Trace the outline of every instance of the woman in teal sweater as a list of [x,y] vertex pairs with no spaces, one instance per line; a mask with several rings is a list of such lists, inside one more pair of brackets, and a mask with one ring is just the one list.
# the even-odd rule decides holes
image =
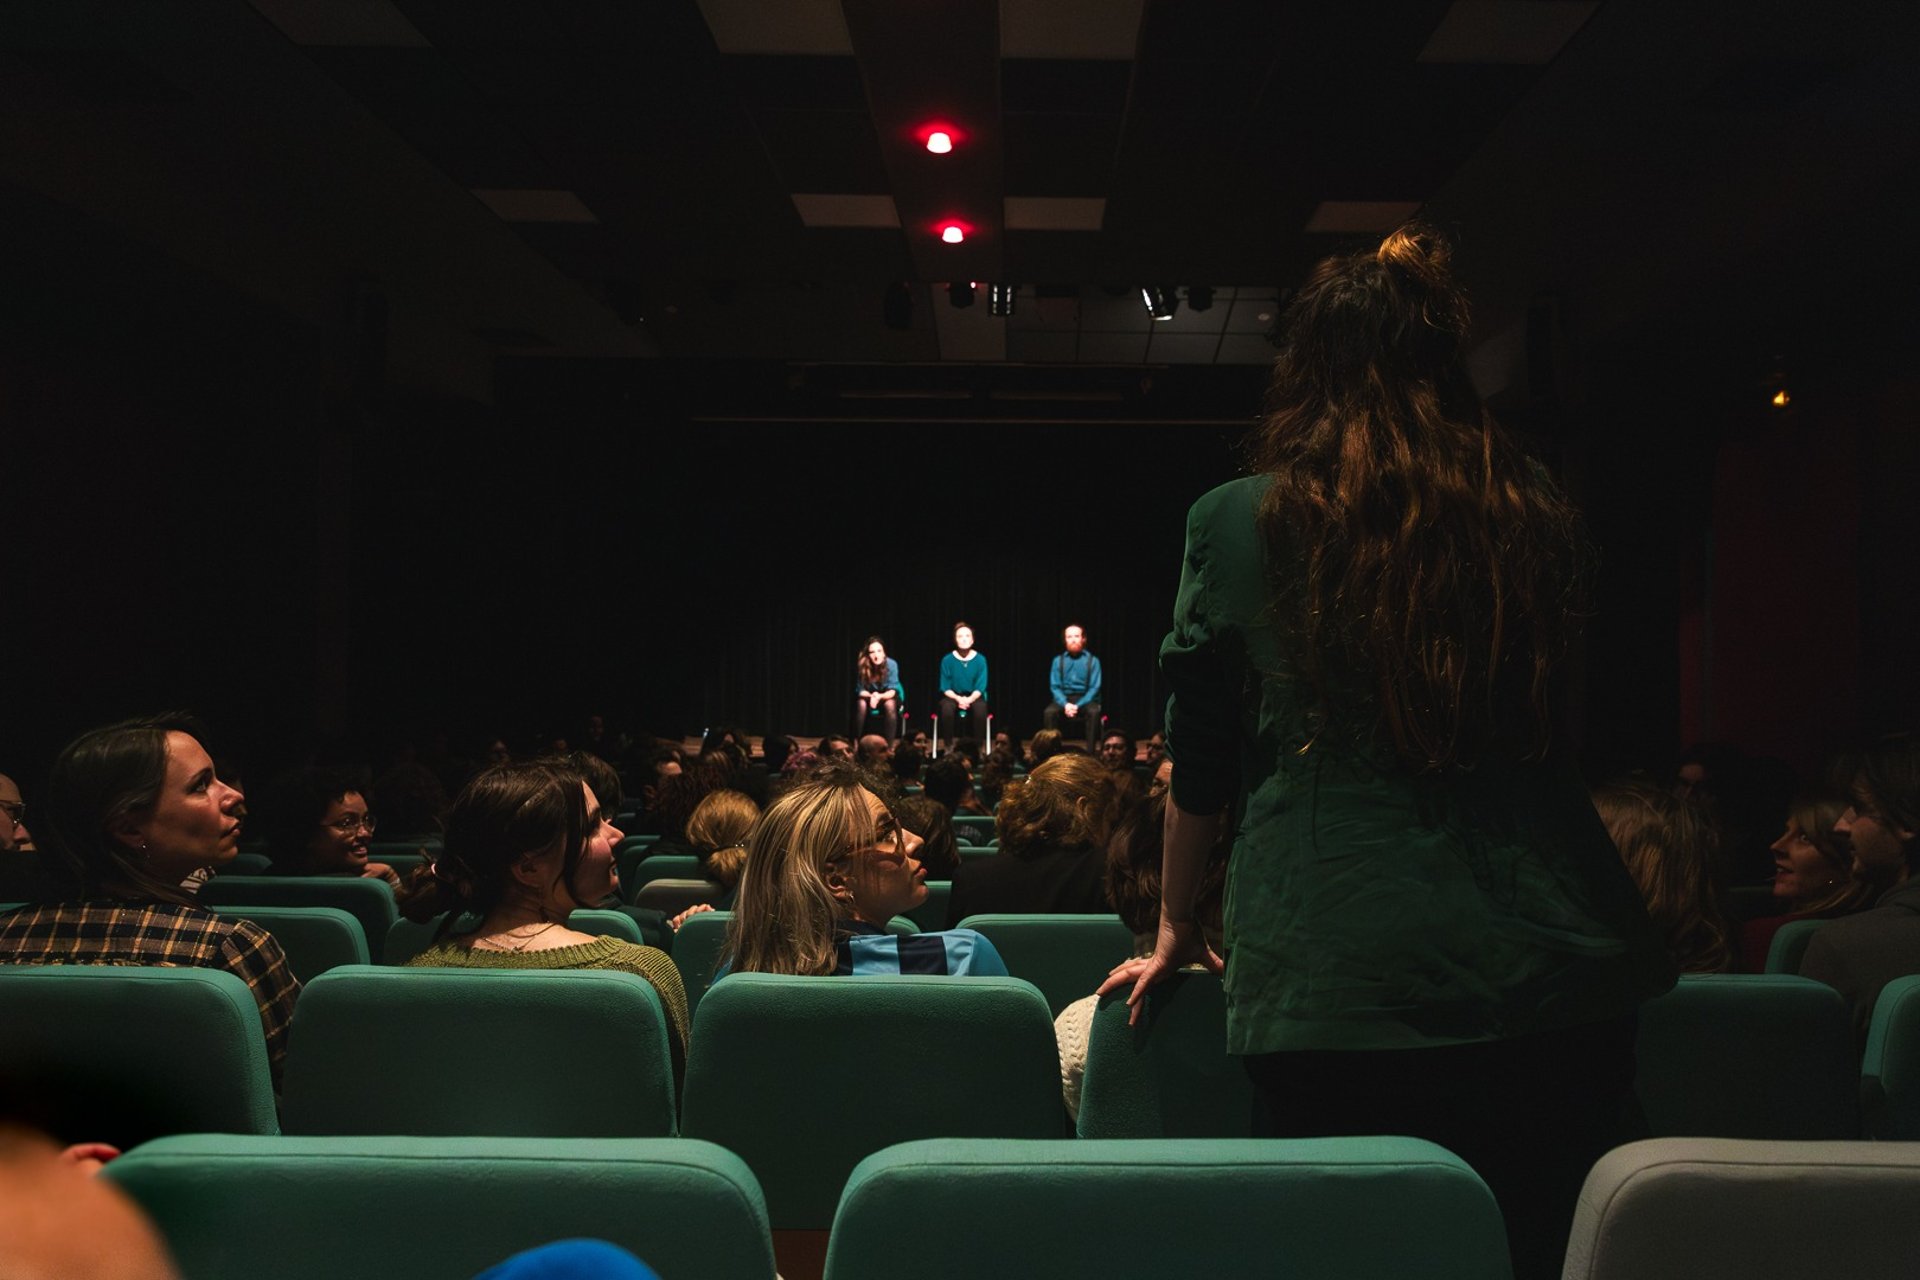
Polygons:
[[984,655],[974,649],[974,633],[966,621],[960,621],[953,627],[954,648],[940,660],[939,685],[942,694],[938,713],[941,738],[949,750],[959,735],[985,739],[984,729],[989,713],[988,694],[988,665]]
[[1437,236],[1403,228],[1372,251],[1324,262],[1289,307],[1256,454],[1262,473],[1209,492],[1192,509],[1173,626],[1160,658],[1170,688],[1166,746],[1174,764],[1165,830],[1162,915],[1154,955],[1118,967],[1104,989],[1127,987],[1134,1009],[1151,984],[1188,962],[1224,967],[1202,938],[1193,907],[1208,847],[1230,813],[1234,832],[1225,920],[1228,1050],[1243,1057],[1261,1103],[1255,1131],[1267,1137],[1391,1133],[1431,1138],[1468,1159],[1502,1203],[1519,1277],[1558,1275],[1576,1196],[1592,1160],[1631,1134],[1635,1010],[1674,981],[1673,967],[1573,768],[1549,735],[1550,679],[1581,615],[1587,554],[1578,513],[1486,414],[1459,359],[1468,315]]

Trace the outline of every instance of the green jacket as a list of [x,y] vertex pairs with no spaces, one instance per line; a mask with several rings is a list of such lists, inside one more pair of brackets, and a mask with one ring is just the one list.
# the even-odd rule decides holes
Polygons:
[[1173,627],[1160,652],[1171,695],[1166,719],[1174,798],[1185,811],[1204,814],[1238,804],[1226,908],[1229,1051],[1392,1049],[1502,1039],[1622,1016],[1672,985],[1676,973],[1575,771],[1563,764],[1484,759],[1472,769],[1421,775],[1401,767],[1366,726],[1326,722],[1314,690],[1292,668],[1274,621],[1256,511],[1269,479],[1257,476],[1221,486],[1193,505]]

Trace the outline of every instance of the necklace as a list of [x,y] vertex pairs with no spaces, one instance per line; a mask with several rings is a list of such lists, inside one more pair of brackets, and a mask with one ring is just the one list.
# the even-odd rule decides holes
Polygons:
[[506,931],[487,940],[489,945],[486,949],[512,954],[523,952],[532,941],[558,925],[559,921],[550,921],[536,927],[529,933],[518,937],[517,945],[509,946],[501,945],[495,939],[511,939],[516,937],[521,926],[513,930]]

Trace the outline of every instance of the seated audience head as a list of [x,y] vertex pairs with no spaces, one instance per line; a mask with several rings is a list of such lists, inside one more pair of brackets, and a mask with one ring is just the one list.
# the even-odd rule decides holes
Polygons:
[[238,852],[244,796],[218,778],[195,721],[181,715],[168,715],[128,720],[81,735],[60,752],[48,781],[44,837],[54,860],[47,870],[80,898],[107,897],[132,901],[194,902],[179,884],[197,871],[228,865]]
[[761,811],[750,797],[739,791],[724,789],[711,792],[701,799],[686,822],[687,843],[700,859],[702,868],[709,878],[730,889],[737,886],[746,857],[747,841]]
[[591,751],[582,749],[569,753],[561,762],[579,774],[593,792],[599,806],[610,819],[619,812],[624,801],[624,789],[618,771],[602,757]]
[[970,770],[978,767],[982,754],[980,740],[969,736],[956,738],[949,748],[949,754],[959,757]]
[[575,909],[595,906],[618,888],[612,847],[621,837],[583,777],[560,760],[539,760],[487,768],[464,787],[449,809],[442,847],[431,872],[401,906],[410,920],[425,921],[447,911],[449,923],[463,911],[487,918],[505,904],[524,909],[543,920],[562,921]]
[[1165,759],[1166,753],[1164,732],[1157,730],[1149,738],[1146,751],[1146,764],[1150,770],[1157,770],[1161,761]]
[[1009,732],[1002,730],[998,730],[992,735],[991,752],[1006,752],[1011,756],[1017,757],[1018,752]]
[[[1140,954],[1150,954],[1158,931],[1162,892],[1163,836],[1167,793],[1164,789],[1150,794],[1133,812],[1107,844],[1106,891],[1114,910],[1135,934]],[[1223,835],[1214,842],[1195,894],[1194,913],[1211,946],[1220,948],[1226,872],[1230,841]]]
[[1835,824],[1835,831],[1849,843],[1854,877],[1881,891],[1903,883],[1920,867],[1920,745],[1910,734],[1884,741],[1850,761],[1849,805]]
[[768,809],[751,837],[727,942],[732,971],[821,975],[833,972],[837,928],[852,920],[874,928],[926,901],[925,874],[917,858],[921,840],[901,827],[856,769],[828,764],[812,777],[797,782]]
[[1008,786],[1015,778],[1015,755],[1010,751],[995,749],[987,758],[982,768],[979,790],[982,798],[989,806],[996,805],[1000,802]]
[[358,778],[345,771],[308,767],[285,774],[268,786],[250,817],[277,869],[305,875],[362,874],[368,865],[369,844],[376,822]]
[[1067,749],[1064,737],[1057,729],[1042,729],[1031,740],[1028,747],[1030,767],[1036,767],[1048,760],[1063,753]]
[[1115,790],[1111,771],[1084,753],[1062,753],[1043,762],[1021,783],[1007,788],[995,819],[1001,851],[1017,857],[1037,857],[1053,851],[1080,851],[1104,847],[1114,825]]
[[823,760],[832,761],[836,760],[853,761],[854,755],[851,740],[839,734],[830,734],[821,738],[816,749],[817,753]]
[[891,771],[902,786],[920,783],[925,751],[910,740],[903,739],[894,746],[890,761]]
[[1722,972],[1733,962],[1728,930],[1719,906],[1719,886],[1715,884],[1716,835],[1708,814],[1698,805],[1679,798],[1648,780],[1627,780],[1600,788],[1593,795],[1595,806],[1642,895],[1653,922],[1662,930],[1669,953],[1684,972]]
[[488,741],[484,751],[484,758],[488,764],[502,764],[510,762],[512,758],[512,752],[504,737],[494,737]]
[[1849,803],[1844,796],[1809,790],[1796,795],[1789,808],[1785,831],[1770,847],[1775,855],[1776,872],[1772,891],[1789,912],[1819,914],[1848,911],[1866,903],[1867,889],[1852,876],[1850,850],[1834,828]]
[[22,794],[12,778],[0,773],[0,854],[22,851],[32,851],[34,847],[32,836],[25,823],[25,806]]
[[827,762],[820,754],[813,750],[805,748],[799,748],[789,753],[783,764],[781,773],[788,777],[807,774]]
[[885,769],[888,763],[889,745],[885,737],[878,734],[865,734],[859,740],[858,762],[861,767],[877,770]]
[[668,779],[682,774],[684,770],[682,754],[678,748],[667,746],[659,746],[649,753],[645,778],[641,788],[642,801],[651,809],[652,798]]
[[779,734],[767,736],[763,741],[763,757],[766,770],[770,774],[777,774],[782,771],[789,756],[799,749],[796,740],[790,735]]
[[1110,770],[1131,770],[1135,753],[1134,742],[1123,729],[1109,727],[1099,741],[1099,758]]
[[950,815],[961,807],[973,787],[972,779],[964,762],[949,754],[927,766],[924,776],[923,789],[925,796],[941,805]]
[[950,811],[925,795],[904,797],[894,802],[892,807],[900,825],[922,841],[917,856],[929,880],[952,880],[960,862],[957,839],[953,829]]

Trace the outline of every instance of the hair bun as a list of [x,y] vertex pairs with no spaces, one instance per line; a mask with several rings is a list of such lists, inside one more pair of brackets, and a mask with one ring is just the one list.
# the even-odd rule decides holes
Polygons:
[[1452,247],[1437,230],[1418,222],[1408,222],[1388,234],[1377,249],[1376,255],[1381,262],[1400,269],[1428,283],[1440,284],[1448,274]]

